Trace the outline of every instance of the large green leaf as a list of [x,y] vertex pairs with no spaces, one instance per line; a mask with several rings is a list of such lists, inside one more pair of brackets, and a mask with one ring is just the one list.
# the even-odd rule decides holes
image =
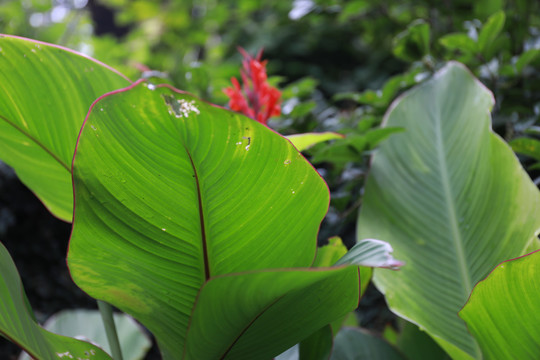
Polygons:
[[490,128],[489,112],[493,104],[492,94],[483,86],[460,64],[450,63],[435,75],[433,79],[407,93],[396,101],[385,117],[385,126],[399,126],[406,129],[405,133],[396,134],[382,144],[373,157],[358,225],[358,239],[375,238],[389,242],[394,249],[394,256],[407,264],[398,272],[375,270],[374,282],[385,295],[391,310],[422,327],[454,357],[480,356],[477,345],[457,313],[466,302],[474,285],[488,274],[490,270],[503,260],[521,255],[531,242],[540,226],[540,200],[538,191],[522,168],[511,150]]
[[185,359],[268,359],[279,354],[326,324],[354,309],[358,304],[358,270],[353,267],[344,267],[330,270],[262,271],[238,275],[230,275],[211,279],[202,289],[193,313],[187,338]]
[[535,252],[525,256],[504,262],[497,266],[487,278],[476,285],[466,306],[461,310],[460,315],[466,322],[469,329],[477,340],[483,352],[485,359],[540,359],[540,314],[538,310],[540,306],[540,285],[537,281],[540,277],[540,252]]
[[18,272],[6,248],[0,242],[0,334],[19,346],[34,358],[46,360],[69,358],[75,359],[80,358],[92,360],[107,360],[111,359],[103,350],[86,342],[50,333],[39,326],[34,320],[27,306],[27,301]]
[[0,35],[0,149],[0,159],[15,169],[18,176],[40,199],[55,216],[66,221],[72,221],[73,194],[71,178],[71,163],[78,133],[90,106],[97,97],[105,93],[128,85],[129,81],[122,75],[101,63],[65,48],[36,41],[12,36]]
[[[165,358],[178,358],[182,354],[192,311],[200,288],[208,279],[227,274],[275,268],[308,267],[315,257],[317,230],[330,202],[327,187],[315,170],[287,140],[266,127],[244,116],[213,106],[164,86],[154,87],[139,82],[128,88],[104,97],[94,104],[82,130],[74,161],[75,207],[74,225],[67,262],[75,282],[93,297],[104,300],[133,315],[155,334]],[[339,291],[345,294],[359,285],[357,279]],[[244,276],[237,275],[234,281],[244,281]],[[318,324],[311,333],[326,324]],[[217,308],[221,300],[213,299]]]

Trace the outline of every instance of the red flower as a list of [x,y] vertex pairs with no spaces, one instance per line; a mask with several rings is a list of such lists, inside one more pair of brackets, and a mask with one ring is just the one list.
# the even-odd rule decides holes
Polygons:
[[280,101],[281,94],[279,90],[269,85],[267,81],[266,66],[267,61],[261,61],[262,51],[257,54],[256,58],[251,57],[244,49],[238,48],[243,56],[241,74],[243,85],[242,88],[237,79],[232,77],[231,81],[233,86],[223,89],[224,93],[230,98],[229,102],[229,106],[232,110],[240,112],[253,119],[266,125],[269,118],[273,116],[277,116],[281,115],[279,99]]

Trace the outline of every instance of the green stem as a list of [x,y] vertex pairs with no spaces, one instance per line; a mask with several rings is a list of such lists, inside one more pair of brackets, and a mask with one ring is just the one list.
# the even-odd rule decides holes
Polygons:
[[111,351],[113,359],[116,360],[123,360],[122,354],[113,317],[112,306],[104,301],[97,300],[98,305],[105,328],[107,337]]

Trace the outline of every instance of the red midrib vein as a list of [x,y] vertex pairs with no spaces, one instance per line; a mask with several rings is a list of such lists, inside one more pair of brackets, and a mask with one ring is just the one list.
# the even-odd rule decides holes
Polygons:
[[204,216],[202,204],[202,200],[200,188],[200,184],[199,180],[198,173],[189,150],[185,147],[186,151],[191,163],[194,173],[194,177],[196,184],[198,199],[199,214],[201,231],[201,237],[203,252],[203,257],[205,272],[205,280],[207,281],[210,277],[210,269],[208,256],[207,243],[205,228]]

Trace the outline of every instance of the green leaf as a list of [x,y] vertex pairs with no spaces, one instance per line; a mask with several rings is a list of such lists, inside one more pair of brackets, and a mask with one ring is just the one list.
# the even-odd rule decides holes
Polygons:
[[464,53],[473,53],[477,51],[477,43],[465,33],[452,33],[454,34],[449,34],[442,37],[438,40],[440,44],[449,50],[452,51],[458,50]]
[[65,221],[71,221],[73,212],[73,201],[71,175],[71,163],[79,130],[91,104],[99,95],[129,85],[129,80],[105,65],[83,55],[61,47],[27,39],[0,34],[0,117],[0,135],[1,159],[13,168],[22,182],[31,189],[54,215]]
[[199,294],[190,325],[185,352],[185,359],[268,359],[281,353],[336,318],[344,316],[358,305],[358,292],[357,269],[353,267],[344,267],[331,270],[277,270],[228,275],[214,278],[207,282]]
[[[105,97],[93,105],[82,131],[74,160],[74,176],[76,207],[68,258],[71,274],[76,283],[93,297],[109,302],[142,322],[157,338],[165,358],[175,359],[181,357],[192,312],[199,290],[209,279],[226,274],[275,268],[309,267],[315,257],[318,227],[328,207],[329,195],[324,181],[289,141],[262,125],[246,117],[209,104],[165,86],[147,88],[145,84],[139,82],[128,88]],[[245,281],[245,277],[265,277],[270,275],[241,275],[216,282]],[[313,332],[330,321],[302,330]],[[357,277],[351,287],[359,286]],[[224,302],[231,307],[235,302]]]
[[35,321],[27,306],[25,293],[18,273],[14,263],[5,247],[0,242],[0,302],[1,306],[0,317],[0,334],[19,346],[34,358],[41,359],[60,359],[65,357],[82,358],[93,360],[112,360],[102,349],[86,342],[50,333],[39,326]]
[[492,46],[502,30],[504,26],[505,20],[505,13],[501,10],[490,16],[486,22],[483,26],[479,34],[478,39],[478,48],[481,53],[485,56],[489,54],[489,48]]
[[303,151],[319,143],[330,140],[344,138],[344,135],[332,132],[325,132],[323,133],[310,133],[298,134],[286,136],[286,138],[290,140],[295,147],[296,147],[298,151]]
[[365,135],[369,148],[373,149],[386,139],[391,135],[395,133],[403,132],[405,129],[398,127],[384,127],[380,128],[374,128],[369,130]]
[[[106,335],[101,314],[96,310],[86,310],[78,309],[76,310],[64,310],[57,313],[50,317],[43,326],[47,330],[55,334],[86,339],[99,346],[110,354],[110,349]],[[151,341],[142,328],[130,317],[125,314],[115,313],[114,315],[115,323],[124,360],[142,360],[152,345]],[[24,354],[17,360],[29,360],[28,355]]]
[[540,322],[540,314],[538,310],[540,295],[540,288],[538,281],[540,274],[540,252],[535,252],[528,255],[501,263],[491,272],[487,278],[476,285],[466,305],[459,313],[460,317],[465,320],[469,329],[477,340],[483,352],[485,359],[540,359],[540,330],[538,326]]
[[373,267],[388,268],[396,270],[405,264],[393,258],[391,254],[393,251],[392,247],[386,242],[374,239],[365,239],[359,241],[340,259],[336,262],[336,266],[348,264],[352,264],[367,267]]
[[341,238],[336,236],[329,239],[329,243],[319,248],[318,248],[316,257],[312,266],[315,267],[330,267],[334,265],[339,259],[347,253],[347,247],[343,243]]
[[[339,259],[345,256],[348,250],[343,243],[341,238],[336,236],[329,239],[329,243],[326,245],[319,248],[314,262],[312,267],[327,267],[334,266]],[[372,273],[372,267],[359,266],[358,268],[360,273],[360,297],[364,294],[370,281]],[[332,322],[331,327],[333,334],[336,334],[351,314],[350,313],[343,317]],[[317,335],[321,336],[323,335],[319,334]]]
[[405,320],[401,319],[401,330],[396,339],[396,346],[408,359],[415,360],[433,360],[431,359],[445,360],[450,358],[427,333],[421,330],[415,325]]
[[517,60],[515,64],[516,71],[518,74],[522,73],[526,66],[530,64],[533,61],[537,59],[540,55],[540,49],[529,49],[521,54]]
[[419,19],[409,25],[406,30],[397,35],[394,39],[393,52],[396,57],[406,61],[415,61],[430,53],[430,27],[428,23],[423,20]]
[[515,152],[521,154],[528,156],[540,162],[540,141],[532,138],[527,138],[523,137],[519,138],[513,140],[509,143]]
[[300,343],[300,353],[299,360],[328,360],[332,351],[333,343],[333,335],[331,326],[327,325],[311,335]]
[[350,328],[344,328],[336,335],[334,342],[334,350],[329,360],[406,360],[397,350],[384,340],[360,329]]
[[359,156],[361,156],[367,144],[365,136],[359,135],[353,135],[354,139],[347,138],[343,139],[337,139],[334,143],[327,146],[316,152],[311,159],[311,163],[320,163],[326,161],[338,164],[341,163],[345,163],[358,160]]
[[430,80],[410,91],[394,103],[385,117],[385,126],[399,126],[405,128],[405,132],[394,135],[382,143],[373,157],[358,223],[358,239],[371,238],[384,239],[394,248],[394,256],[406,263],[399,272],[375,269],[374,282],[385,295],[389,305],[394,312],[424,328],[444,349],[455,357],[480,357],[479,349],[463,323],[456,315],[466,301],[474,285],[488,274],[495,265],[508,258],[521,255],[529,245],[540,227],[540,221],[536,215],[540,209],[540,200],[538,191],[518,162],[513,152],[490,128],[489,112],[493,104],[492,94],[482,85],[461,64],[449,63]]

